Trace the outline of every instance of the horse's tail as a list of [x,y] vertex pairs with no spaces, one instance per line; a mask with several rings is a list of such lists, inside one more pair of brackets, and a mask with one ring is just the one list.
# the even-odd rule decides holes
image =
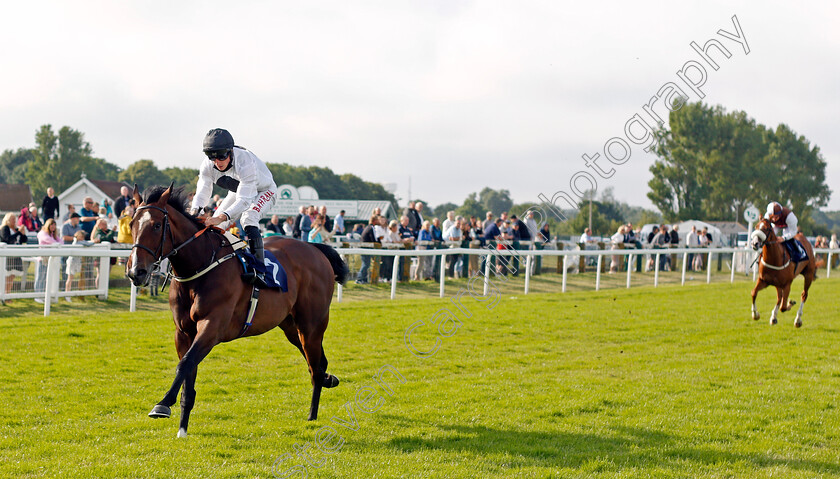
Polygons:
[[334,272],[336,282],[343,285],[345,282],[349,274],[349,269],[347,265],[334,248],[326,244],[314,243],[309,243],[318,249],[326,256],[330,263]]

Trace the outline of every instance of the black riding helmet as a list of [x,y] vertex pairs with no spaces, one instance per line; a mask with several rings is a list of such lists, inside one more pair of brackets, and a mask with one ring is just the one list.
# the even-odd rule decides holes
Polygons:
[[226,130],[217,128],[209,131],[206,135],[203,142],[203,149],[204,153],[219,151],[230,151],[234,146],[234,141],[232,135]]

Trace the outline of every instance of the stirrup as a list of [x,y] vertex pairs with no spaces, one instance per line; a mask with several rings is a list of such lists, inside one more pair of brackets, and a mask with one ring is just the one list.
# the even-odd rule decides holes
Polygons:
[[254,270],[245,272],[241,275],[242,279],[248,284],[251,284],[259,288],[267,288],[268,286],[264,278],[264,275]]

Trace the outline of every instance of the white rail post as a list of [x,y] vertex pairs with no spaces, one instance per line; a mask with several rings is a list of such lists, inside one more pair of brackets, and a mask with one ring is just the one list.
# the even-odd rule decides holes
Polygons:
[[627,269],[626,288],[630,289],[631,285],[631,281],[632,263],[634,258],[634,254],[630,253],[629,255],[628,253],[628,265]]
[[707,256],[707,284],[710,284],[710,279],[711,275],[712,263],[711,265],[712,259],[712,251],[710,251]]
[[51,309],[52,298],[55,297],[55,293],[58,287],[58,283],[60,278],[60,269],[61,257],[50,256],[47,265],[45,284],[44,317],[49,316]]
[[832,265],[832,253],[833,252],[829,251],[827,256],[826,273],[826,278],[830,278],[830,274]]
[[734,279],[736,266],[736,259],[737,251],[733,251],[732,255],[731,266],[731,270],[730,283],[734,283]]
[[[446,268],[445,263],[447,254],[442,253],[440,263],[440,296],[442,299],[445,295],[445,276]],[[454,264],[453,269],[454,271]]]
[[685,282],[686,273],[687,267],[687,261],[688,253],[684,251],[683,256],[681,272],[681,286],[684,286]]
[[531,268],[533,257],[531,254],[528,254],[526,261],[525,281],[524,292],[527,295],[529,291],[529,283],[531,272]]
[[[109,288],[110,264],[111,257],[109,256],[100,256],[99,286],[104,300],[108,299]],[[110,243],[108,246],[104,247],[105,251],[110,251]]]
[[[565,293],[566,291],[567,279],[567,264],[568,254],[564,254],[563,257],[563,263],[562,284],[562,288],[561,292]],[[486,297],[486,292],[485,295]]]
[[[391,281],[391,286],[390,299],[393,300],[395,299],[396,291],[396,286],[399,275],[399,260],[400,256],[394,255],[393,257],[393,261]],[[420,258],[418,258],[418,269],[420,266]],[[388,250],[391,251],[397,251],[395,250]],[[408,251],[407,249],[402,251]]]
[[[600,286],[600,278],[601,274],[602,260],[603,256],[599,255],[597,260],[596,273],[596,281],[595,290],[599,292]],[[584,255],[584,257],[584,263],[586,260]]]
[[[487,257],[485,260],[484,284],[483,297],[487,297],[489,289],[489,280],[491,261],[491,255],[487,253]],[[479,261],[480,263],[480,256]]]
[[131,286],[130,303],[130,312],[136,312],[137,289],[137,288],[132,282]]
[[654,287],[658,287],[659,266],[660,262],[659,261],[660,257],[660,253],[656,253],[655,258],[655,270],[654,283]]
[[7,294],[12,291],[5,291],[6,285],[6,281],[5,279],[7,275],[6,268],[7,270],[8,257],[0,257],[0,300],[5,301]]

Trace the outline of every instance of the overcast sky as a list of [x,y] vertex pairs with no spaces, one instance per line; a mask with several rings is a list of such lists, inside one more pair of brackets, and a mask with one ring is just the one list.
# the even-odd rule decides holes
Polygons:
[[[676,72],[688,61],[700,59],[688,44],[716,38],[733,54],[728,60],[713,52],[720,65],[718,72],[709,68],[704,101],[745,112],[770,128],[783,122],[821,148],[833,194],[827,209],[840,210],[840,60],[839,8],[837,2],[626,2],[461,2],[452,0],[416,2],[382,1],[376,2],[137,1],[9,2],[3,8],[5,23],[1,30],[0,149],[34,146],[34,131],[42,124],[67,125],[83,132],[97,155],[124,168],[139,159],[153,159],[159,167],[200,165],[202,136],[213,127],[229,128],[237,142],[268,162],[326,166],[339,173],[352,172],[369,181],[398,184],[397,196],[406,199],[411,176],[411,194],[433,204],[462,202],[466,195],[486,186],[508,189],[518,204],[567,188],[571,175],[585,168],[581,155],[599,153],[608,139],[623,135],[624,124],[667,82],[679,82]],[[652,207],[646,195],[653,157],[636,148],[614,177],[599,180],[598,189],[613,187],[617,198],[634,205]],[[735,33],[732,16],[736,14],[750,50],[717,34],[720,29]]]

